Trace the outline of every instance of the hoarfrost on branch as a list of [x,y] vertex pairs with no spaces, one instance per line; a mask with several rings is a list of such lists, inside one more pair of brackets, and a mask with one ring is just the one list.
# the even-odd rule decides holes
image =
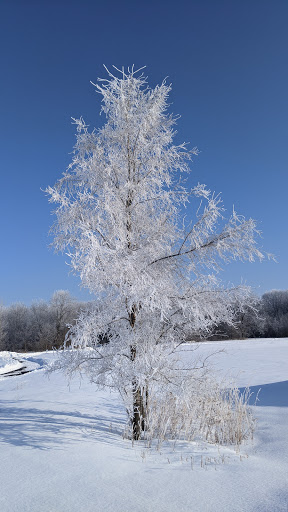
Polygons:
[[[222,286],[218,276],[222,264],[232,260],[253,261],[264,257],[255,244],[256,226],[254,220],[237,215],[235,211],[225,221],[222,200],[200,183],[189,189],[185,184],[192,155],[197,155],[197,148],[189,150],[186,143],[178,145],[173,144],[176,117],[168,113],[168,97],[171,87],[166,81],[152,89],[143,75],[132,68],[116,77],[108,71],[108,79],[99,79],[95,86],[102,99],[102,111],[106,118],[106,124],[99,130],[90,131],[82,118],[74,120],[77,130],[77,139],[71,164],[56,185],[47,189],[51,202],[56,203],[56,221],[53,228],[55,249],[65,250],[70,258],[73,270],[80,275],[83,286],[88,288],[98,299],[88,313],[83,313],[69,333],[59,365],[71,374],[78,370],[87,372],[91,380],[97,384],[118,389],[124,399],[133,427],[133,436],[136,440],[149,425],[149,402],[164,389],[178,396],[181,390],[203,377],[204,365],[195,363],[187,369],[179,355],[179,346],[194,334],[207,335],[211,329],[222,321],[232,325],[235,300],[244,305],[249,295],[249,289],[244,287],[229,289]],[[105,334],[107,343],[98,343]],[[184,208],[188,214],[183,218]]]

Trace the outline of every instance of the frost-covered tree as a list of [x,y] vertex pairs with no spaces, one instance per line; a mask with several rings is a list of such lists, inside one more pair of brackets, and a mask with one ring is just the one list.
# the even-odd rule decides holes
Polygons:
[[[107,121],[101,129],[90,131],[82,118],[74,121],[77,128],[77,138],[72,163],[54,187],[49,187],[50,201],[57,204],[55,212],[57,219],[53,228],[55,248],[69,254],[72,269],[80,275],[83,286],[88,288],[96,297],[95,307],[82,314],[67,338],[65,351],[59,365],[71,374],[77,370],[86,371],[95,384],[119,389],[131,419],[133,438],[138,439],[142,431],[149,428],[149,406],[160,391],[178,394],[195,382],[195,368],[188,369],[183,365],[177,348],[186,340],[186,331],[206,334],[222,321],[232,325],[235,300],[246,303],[248,291],[245,287],[227,289],[220,284],[217,275],[221,269],[221,263],[236,259],[252,261],[264,258],[255,243],[256,226],[253,219],[246,220],[235,212],[225,221],[221,198],[211,193],[205,185],[197,184],[191,188],[185,186],[184,177],[190,172],[189,161],[198,152],[196,148],[189,150],[186,144],[175,145],[173,141],[176,118],[168,112],[168,97],[171,87],[165,81],[153,89],[149,87],[144,76],[133,69],[114,77],[108,70],[108,80],[100,79],[95,86],[102,99],[102,111]],[[109,343],[99,345],[99,337],[109,332]]]
[[20,303],[16,303],[9,307],[5,315],[6,323],[6,350],[24,351],[26,352],[31,349],[31,344],[30,339],[31,331],[30,312],[28,307],[24,304]]
[[272,290],[264,294],[263,295],[261,301],[261,308],[260,312],[264,319],[263,326],[263,331],[265,336],[272,337],[284,337],[288,335],[288,290]]
[[67,290],[56,290],[53,295],[50,302],[50,312],[53,324],[54,337],[53,344],[54,347],[59,347],[63,342],[63,340],[67,331],[67,324],[72,323],[75,317],[76,313],[76,305],[75,301]]
[[6,308],[0,304],[0,351],[2,351],[6,349],[6,327],[7,329],[6,320]]

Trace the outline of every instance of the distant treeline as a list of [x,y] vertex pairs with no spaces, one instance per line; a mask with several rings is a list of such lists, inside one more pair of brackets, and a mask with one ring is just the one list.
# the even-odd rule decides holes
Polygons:
[[19,352],[34,351],[42,351],[60,347],[63,343],[68,329],[67,325],[74,324],[81,311],[89,307],[89,303],[78,302],[72,298],[68,291],[60,290],[54,293],[51,299],[48,303],[42,301],[34,303],[29,307],[21,303],[17,303],[7,307],[0,307],[0,351],[6,350]]
[[[68,325],[73,325],[78,317],[81,311],[91,307],[91,303],[78,302],[72,298],[68,291],[59,290],[55,292],[49,303],[43,301],[35,303],[29,307],[19,302],[8,307],[0,307],[0,352],[5,350],[19,352],[48,350],[62,346],[68,329]],[[235,326],[220,324],[215,327],[209,339],[239,339],[263,337],[288,337],[288,291],[275,291],[264,293],[261,298],[255,298],[242,309],[235,302]],[[197,339],[197,333],[193,333],[193,339]]]
[[279,290],[273,290],[264,294],[260,298],[254,297],[241,310],[235,303],[235,325],[231,326],[224,324],[220,324],[215,327],[211,337],[208,339],[240,339],[266,337],[288,337],[288,290],[281,291]]

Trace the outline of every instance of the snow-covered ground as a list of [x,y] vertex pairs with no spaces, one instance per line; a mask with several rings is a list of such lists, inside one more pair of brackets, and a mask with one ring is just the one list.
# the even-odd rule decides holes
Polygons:
[[0,378],[5,374],[15,372],[21,372],[22,370],[25,372],[32,371],[44,365],[46,363],[42,360],[37,359],[38,354],[36,352],[36,358],[31,354],[27,355],[22,355],[12,352],[2,351],[0,354]]
[[[288,512],[288,339],[259,340],[202,343],[198,351],[205,355],[223,348],[212,360],[219,375],[228,374],[233,377],[239,387],[250,386],[255,395],[261,386],[258,405],[254,409],[258,424],[253,443],[245,444],[238,455],[230,448],[219,449],[210,445],[178,445],[174,451],[164,446],[161,452],[148,453],[139,446],[132,447],[130,441],[123,439],[121,434],[125,424],[125,414],[117,395],[95,390],[88,382],[75,380],[68,387],[64,375],[52,374],[49,378],[44,374],[43,364],[53,358],[53,353],[21,354],[0,353],[0,446],[1,461],[0,468],[0,512],[9,512],[143,512]],[[3,377],[3,373],[16,369],[24,365],[33,371],[20,376]],[[184,357],[192,357],[188,350]]]
[[20,368],[23,366],[18,359],[16,359],[17,354],[5,351],[6,352],[0,352],[0,375],[8,372],[16,370]]

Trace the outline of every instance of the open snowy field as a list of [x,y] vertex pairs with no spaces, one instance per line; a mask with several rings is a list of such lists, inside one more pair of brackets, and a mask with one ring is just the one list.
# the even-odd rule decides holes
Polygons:
[[[68,385],[63,375],[53,374],[48,378],[44,373],[43,366],[54,357],[52,353],[20,354],[0,353],[0,434],[1,452],[0,479],[1,485],[0,512],[130,512],[251,512],[288,512],[288,339],[265,339],[260,340],[214,342],[201,344],[198,351],[204,355],[224,349],[211,359],[220,376],[228,374],[233,377],[239,387],[250,386],[255,396],[261,387],[258,405],[253,408],[258,424],[253,443],[243,445],[239,454],[227,446],[218,450],[215,446],[194,444],[176,445],[175,451],[168,447],[149,453],[139,444],[132,447],[131,442],[122,438],[122,432],[126,421],[125,414],[117,395],[106,392],[97,392],[89,382],[76,380]],[[23,375],[3,377],[3,373],[24,367],[32,371]],[[188,350],[184,357],[192,357]]]

